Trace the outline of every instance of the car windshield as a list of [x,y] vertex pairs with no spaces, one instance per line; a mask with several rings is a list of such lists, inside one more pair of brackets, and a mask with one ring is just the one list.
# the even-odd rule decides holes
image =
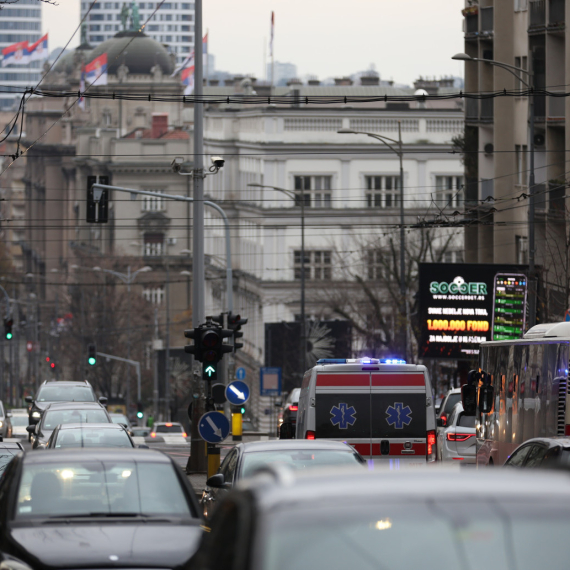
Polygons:
[[29,425],[29,419],[27,415],[25,416],[21,415],[11,416],[11,422],[12,426],[19,427],[25,426]]
[[113,423],[118,424],[129,425],[129,422],[125,415],[121,415],[111,414],[111,419]]
[[441,414],[445,414],[449,415],[453,409],[454,406],[459,402],[461,402],[461,394],[459,393],[454,393],[450,394],[446,401],[445,406],[441,411]]
[[83,429],[80,428],[64,429],[60,430],[55,444],[55,448],[82,447],[122,447],[133,448],[132,443],[128,436],[123,430],[103,428],[91,429],[87,428]]
[[269,465],[286,465],[296,470],[305,470],[322,467],[337,466],[352,466],[361,464],[356,454],[349,449],[342,451],[317,449],[313,450],[293,449],[289,450],[262,451],[256,452],[245,452],[242,467],[242,477],[248,477],[252,475],[260,468]]
[[170,425],[167,424],[163,425],[157,425],[155,430],[155,433],[171,433],[182,434],[183,430],[182,426],[174,424]]
[[150,433],[150,428],[139,428],[135,427],[133,428],[132,429],[133,435],[139,437],[144,437],[149,435]]
[[19,520],[31,518],[56,518],[90,516],[137,516],[166,516],[191,517],[188,501],[172,466],[168,464],[116,460],[56,462],[25,464],[19,486],[15,519]]
[[47,430],[52,430],[60,424],[79,423],[109,423],[106,413],[103,409],[92,409],[84,410],[49,410],[45,413],[42,425],[42,429]]
[[60,387],[52,386],[46,386],[41,388],[37,397],[37,401],[43,402],[75,401],[80,402],[93,402],[95,399],[92,390],[87,386],[64,386]]
[[[259,566],[265,570],[323,570],[331,568],[354,568],[370,570],[418,569],[427,570],[455,570],[459,568],[472,570],[486,566],[492,560],[492,568],[510,568],[520,570],[533,570],[544,565],[546,555],[549,568],[566,568],[568,563],[566,539],[570,530],[570,506],[538,502],[526,504],[522,501],[501,504],[497,501],[489,500],[466,504],[434,501],[413,504],[385,502],[377,507],[362,503],[358,505],[330,501],[330,506],[309,509],[281,510],[267,521],[260,522],[266,529],[262,559]],[[291,545],[294,545],[295,557],[291,557]],[[437,555],[433,554],[437,544]]]
[[16,449],[0,449],[0,474],[2,474],[7,466],[16,454],[22,450]]

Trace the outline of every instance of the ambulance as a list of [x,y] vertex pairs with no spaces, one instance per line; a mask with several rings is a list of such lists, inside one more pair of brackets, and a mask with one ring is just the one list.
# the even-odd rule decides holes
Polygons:
[[407,364],[404,360],[361,358],[357,359],[322,359],[304,375],[298,407],[296,434],[297,439],[329,439],[347,442],[371,463],[389,463],[390,469],[436,462],[436,416],[432,388],[426,366]]

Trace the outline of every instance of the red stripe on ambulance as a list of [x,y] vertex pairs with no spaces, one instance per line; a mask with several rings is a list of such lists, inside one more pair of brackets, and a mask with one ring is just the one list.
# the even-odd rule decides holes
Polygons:
[[425,386],[425,379],[423,374],[372,374],[372,386]]
[[370,378],[368,373],[366,374],[317,374],[316,386],[370,386]]

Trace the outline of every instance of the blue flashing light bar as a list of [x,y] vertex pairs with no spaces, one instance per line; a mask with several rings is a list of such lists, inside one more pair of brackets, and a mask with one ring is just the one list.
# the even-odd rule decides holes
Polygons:
[[406,361],[402,359],[382,359],[381,358],[380,363],[385,364],[406,364]]
[[336,359],[333,358],[329,359],[319,359],[316,364],[345,364],[347,363],[347,359]]

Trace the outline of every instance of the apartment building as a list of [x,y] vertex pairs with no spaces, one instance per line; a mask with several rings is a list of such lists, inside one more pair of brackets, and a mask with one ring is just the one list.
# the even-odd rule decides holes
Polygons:
[[[518,96],[467,100],[465,111],[466,176],[467,186],[478,199],[478,207],[467,210],[474,222],[465,232],[466,262],[527,263],[529,256],[529,187],[530,161],[529,97]],[[478,2],[467,0],[464,11],[465,53],[470,57],[502,63],[528,71],[512,73],[494,64],[465,61],[465,92],[495,92],[526,89],[525,83],[556,93],[568,91],[570,64],[565,16],[570,13],[570,2],[566,0],[482,0]],[[543,288],[539,295],[543,319],[561,318],[568,307],[568,251],[565,192],[568,176],[567,160],[568,136],[564,122],[570,111],[568,98],[534,96],[534,148],[536,211],[534,220],[536,264],[541,267]]]

